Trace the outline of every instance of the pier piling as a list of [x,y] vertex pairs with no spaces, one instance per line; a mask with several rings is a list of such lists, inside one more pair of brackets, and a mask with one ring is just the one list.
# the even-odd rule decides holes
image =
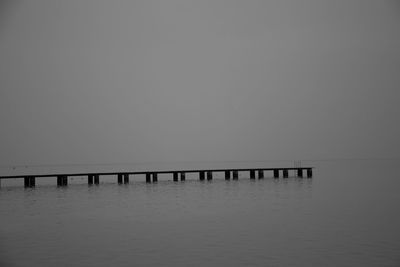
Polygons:
[[313,176],[312,171],[312,170],[313,169],[309,168],[307,170],[307,178],[312,178],[312,174]]
[[124,184],[129,184],[129,174],[124,174],[123,176]]
[[57,176],[57,186],[62,186],[62,176]]
[[146,173],[146,183],[151,183],[151,173]]
[[230,180],[231,176],[231,172],[228,170],[226,171],[225,172],[225,180]]
[[64,175],[62,175],[61,178],[61,186],[67,186],[68,184],[68,176]]
[[213,173],[211,171],[207,171],[207,180],[212,180],[213,178]]
[[95,185],[99,185],[100,181],[99,179],[99,175],[97,174],[95,174],[94,177],[94,183]]
[[297,176],[301,178],[303,177],[303,169],[297,169]]
[[29,176],[25,177],[24,178],[24,187],[28,188],[35,187],[35,177]]
[[173,172],[173,181],[176,182],[178,181],[178,172]]
[[204,181],[205,179],[205,172],[204,171],[200,171],[199,174],[199,179],[200,181]]
[[288,171],[289,170],[285,169],[283,171],[283,178],[288,178],[289,174],[288,176]]
[[255,179],[255,170],[250,170],[250,179]]
[[123,180],[123,174],[118,174],[117,177],[118,184],[122,184]]
[[153,182],[157,182],[158,181],[158,177],[157,173],[154,173],[152,174],[153,178]]
[[93,181],[94,175],[90,174],[88,176],[88,184],[91,185],[93,184]]
[[181,172],[180,174],[181,178],[181,181],[185,181],[185,172]]
[[273,170],[274,178],[279,178],[279,170],[278,169],[275,169]]
[[238,180],[238,171],[234,171],[232,172],[233,174],[233,180]]

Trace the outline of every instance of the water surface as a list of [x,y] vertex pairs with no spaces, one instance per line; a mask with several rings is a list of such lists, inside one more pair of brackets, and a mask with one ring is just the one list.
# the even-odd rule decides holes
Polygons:
[[265,179],[252,181],[245,172],[237,181],[225,181],[220,174],[212,181],[199,182],[194,175],[184,182],[171,182],[172,177],[162,176],[157,184],[146,184],[140,177],[133,179],[129,185],[118,185],[114,178],[104,178],[99,186],[88,186],[85,179],[71,181],[67,188],[57,188],[52,180],[41,182],[34,190],[3,183],[0,193],[0,266],[227,266],[400,266],[400,207],[398,160],[386,161],[326,161],[306,163],[316,167],[313,179],[299,178],[273,179],[269,173]]

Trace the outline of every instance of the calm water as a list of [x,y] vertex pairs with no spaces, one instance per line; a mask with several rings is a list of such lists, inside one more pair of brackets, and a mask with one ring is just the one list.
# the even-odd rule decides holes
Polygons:
[[116,185],[116,178],[102,179],[100,186],[87,186],[84,179],[74,179],[67,188],[57,188],[52,180],[40,182],[36,189],[25,189],[8,180],[0,190],[0,266],[191,266],[400,266],[400,176],[399,161],[345,161],[308,163],[316,167],[313,179],[281,179],[266,178],[262,180],[250,181],[244,172],[238,181],[226,181],[220,176],[210,182],[200,182],[194,176],[186,182],[173,183],[168,176],[160,178],[158,184],[145,184],[140,177],[128,185]]

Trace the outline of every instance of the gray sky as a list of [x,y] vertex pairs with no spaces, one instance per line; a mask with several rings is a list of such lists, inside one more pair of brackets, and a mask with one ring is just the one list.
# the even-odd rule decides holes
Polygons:
[[284,1],[216,0],[101,1],[61,0],[3,1],[0,8],[0,164],[48,164],[183,161],[301,159],[316,159],[346,157],[399,157],[400,140],[399,108],[400,92],[400,1],[352,0],[333,1],[325,0]]

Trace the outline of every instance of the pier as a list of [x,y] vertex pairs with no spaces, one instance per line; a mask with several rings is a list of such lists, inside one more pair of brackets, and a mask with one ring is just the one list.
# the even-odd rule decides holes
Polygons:
[[[232,169],[199,169],[177,170],[164,170],[142,171],[120,172],[108,172],[86,173],[74,173],[52,174],[22,175],[0,176],[0,183],[2,179],[24,179],[24,187],[29,188],[35,187],[37,178],[52,177],[56,178],[57,186],[63,187],[68,185],[68,177],[87,177],[87,181],[88,185],[100,185],[100,176],[115,176],[118,184],[129,184],[130,177],[136,175],[144,175],[146,183],[154,183],[158,182],[158,174],[170,174],[175,182],[182,181],[186,181],[186,173],[198,173],[198,177],[201,182],[205,180],[209,181],[213,180],[214,173],[223,173],[225,180],[239,180],[239,173],[243,173],[252,180],[257,179],[263,179],[266,177],[270,177],[276,179],[281,178],[289,178],[289,172],[293,172],[293,177],[303,178],[305,172],[307,178],[312,178],[313,174],[313,167],[292,167],[290,168],[254,168]],[[267,176],[269,172],[271,174]]]

